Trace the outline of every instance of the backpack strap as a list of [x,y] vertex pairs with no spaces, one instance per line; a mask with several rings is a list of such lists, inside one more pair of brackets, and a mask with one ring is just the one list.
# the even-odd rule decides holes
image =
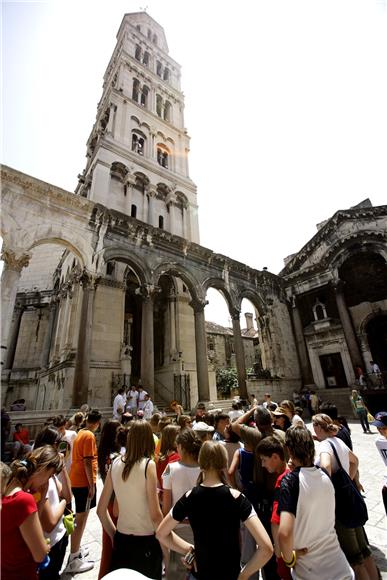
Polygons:
[[340,469],[344,469],[343,468],[338,455],[336,449],[334,445],[331,441],[328,441],[328,442],[332,448],[334,453],[335,457]]
[[148,458],[146,463],[145,470],[145,480],[147,477],[147,471],[150,460],[150,458]]

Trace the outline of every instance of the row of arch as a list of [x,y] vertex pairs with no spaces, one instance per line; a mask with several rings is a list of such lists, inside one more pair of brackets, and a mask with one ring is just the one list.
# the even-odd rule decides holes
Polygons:
[[[132,100],[139,104],[141,106],[147,109],[151,109],[150,98],[151,91],[149,86],[145,84],[141,84],[140,80],[136,78],[133,78],[132,85]],[[173,123],[173,108],[172,104],[168,99],[164,99],[159,93],[156,93],[156,100],[154,113],[155,112],[158,117],[170,123]]]
[[136,45],[134,55],[135,59],[146,67],[151,69],[152,68],[156,75],[166,82],[170,82],[170,75],[171,77],[170,69],[162,64],[159,60],[153,58],[149,51],[143,49],[140,45]]

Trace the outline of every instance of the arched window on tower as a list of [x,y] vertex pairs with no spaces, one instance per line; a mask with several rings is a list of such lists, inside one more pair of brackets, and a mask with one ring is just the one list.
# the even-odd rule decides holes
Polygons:
[[171,116],[172,110],[172,106],[170,102],[168,101],[166,101],[164,105],[164,120],[165,120],[169,122],[172,120],[172,114]]
[[160,229],[164,229],[164,217],[160,215],[159,218],[158,223],[159,221],[159,227]]
[[163,146],[159,145],[157,147],[157,161],[162,167],[167,168],[168,168],[169,164],[169,152],[167,148]]
[[152,40],[153,42],[157,47],[158,41],[158,39],[156,35],[154,33],[153,38]]
[[142,89],[140,102],[141,106],[146,107],[147,107],[148,103],[149,88],[145,85],[144,85]]
[[170,76],[170,72],[168,68],[165,68],[164,71],[163,76],[163,80],[168,81],[169,81]]
[[141,62],[141,47],[138,45],[136,45],[135,52],[135,59]]
[[162,77],[162,63],[159,61],[157,61],[156,64],[156,73],[161,79]]
[[149,66],[150,58],[149,52],[146,51],[143,56],[143,63],[145,66]]
[[132,135],[132,151],[139,154],[140,155],[144,156],[145,146],[145,137],[142,133],[138,132],[133,132]]
[[139,98],[140,88],[140,83],[137,79],[133,79],[132,98],[135,102],[138,102]]
[[115,263],[112,261],[107,263],[106,272],[107,275],[109,276],[113,276],[115,271]]
[[137,216],[137,206],[134,204],[132,204],[131,207],[131,217],[136,218]]
[[152,35],[152,33],[150,29],[147,30],[147,35],[148,39],[151,39]]
[[325,304],[323,303],[318,299],[317,298],[315,304],[313,307],[313,313],[315,321],[322,320],[327,318],[327,314]]
[[158,94],[156,96],[156,112],[159,117],[162,117],[162,113],[163,107],[162,97]]

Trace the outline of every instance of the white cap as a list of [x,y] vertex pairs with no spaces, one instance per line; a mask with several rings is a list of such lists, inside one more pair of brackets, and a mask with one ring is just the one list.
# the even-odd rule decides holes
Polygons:
[[197,422],[193,425],[192,429],[195,431],[208,432],[213,432],[215,428],[209,425],[204,422]]

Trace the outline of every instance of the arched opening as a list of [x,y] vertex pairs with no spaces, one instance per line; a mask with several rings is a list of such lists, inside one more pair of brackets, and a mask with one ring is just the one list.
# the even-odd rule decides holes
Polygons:
[[17,399],[24,398],[28,409],[53,409],[62,408],[65,403],[71,404],[72,385],[74,366],[74,359],[78,343],[79,305],[82,300],[83,291],[79,281],[84,264],[77,251],[72,251],[72,246],[65,241],[52,238],[36,242],[30,250],[31,257],[28,266],[22,269],[18,284],[15,304],[7,346],[5,366],[9,371],[9,383],[3,386],[6,393],[4,399],[6,405]]
[[156,64],[156,73],[161,79],[162,77],[162,63],[159,61],[157,61]]
[[137,130],[132,132],[132,151],[142,156],[144,155],[146,138],[144,134]]
[[141,47],[138,45],[136,45],[135,52],[135,59],[141,62]]
[[132,94],[132,99],[136,102],[138,102],[139,98],[140,90],[140,81],[139,83],[138,79],[133,79]]
[[172,110],[172,106],[170,102],[168,101],[166,101],[164,105],[164,120],[171,122],[172,118],[172,114],[171,116]]
[[382,314],[370,320],[366,327],[366,331],[369,345],[373,361],[378,365],[384,376],[385,381],[387,378],[387,314]]
[[131,204],[131,217],[136,218],[137,216],[137,206],[135,204]]
[[158,219],[158,226],[160,229],[164,229],[164,217],[160,215]]
[[248,375],[261,376],[263,369],[261,351],[261,346],[259,338],[257,319],[257,310],[253,303],[246,298],[243,298],[241,305],[241,332],[243,341],[246,369]]
[[158,164],[165,168],[169,169],[169,150],[163,145],[158,143],[157,148],[157,160]]
[[141,377],[141,347],[142,313],[142,298],[138,291],[140,285],[138,277],[132,269],[128,267],[125,277],[126,286],[124,312],[124,320],[121,355],[121,366],[122,382],[127,386],[133,384],[137,384]]
[[143,63],[145,66],[149,66],[150,58],[150,56],[149,52],[145,51],[143,57]]
[[387,266],[386,261],[383,256],[369,250],[364,251],[359,251],[350,256],[339,268],[339,277],[345,283],[344,288],[346,303],[348,307],[352,307],[364,302],[375,302],[383,300],[387,298]]
[[162,113],[163,105],[162,97],[158,94],[156,94],[156,114],[160,117],[162,117]]
[[148,103],[149,89],[145,84],[142,89],[140,102],[141,106],[146,107],[148,106]]
[[170,76],[170,72],[168,68],[165,68],[164,71],[163,76],[163,80],[168,81],[169,81]]

